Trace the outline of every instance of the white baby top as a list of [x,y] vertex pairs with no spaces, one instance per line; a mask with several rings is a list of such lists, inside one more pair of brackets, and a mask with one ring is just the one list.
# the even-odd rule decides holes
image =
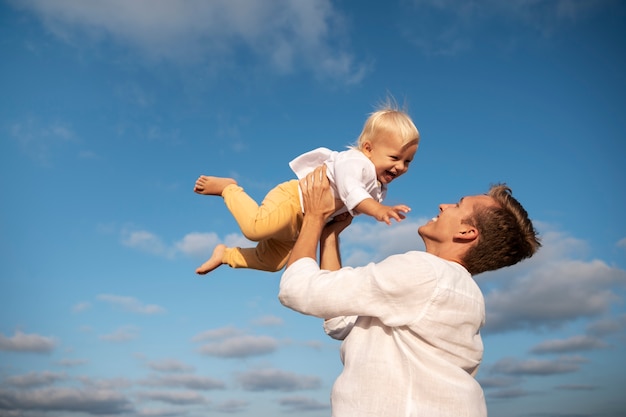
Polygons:
[[[387,190],[387,186],[378,182],[373,163],[360,151],[355,149],[350,149],[340,152],[320,147],[297,157],[288,164],[300,180],[324,163],[327,167],[327,173],[334,195],[343,201],[346,207],[333,214],[333,216],[348,211],[354,216],[354,208],[365,199],[372,198],[379,202],[384,200]],[[300,192],[301,205],[302,207],[302,198]]]

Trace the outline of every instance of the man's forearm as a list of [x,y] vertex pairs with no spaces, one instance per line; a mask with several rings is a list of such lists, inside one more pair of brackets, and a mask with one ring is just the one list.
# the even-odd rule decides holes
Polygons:
[[320,242],[320,268],[326,270],[334,271],[341,268],[341,260],[339,248],[339,238],[337,233],[332,232],[327,234],[323,231]]
[[287,267],[299,259],[307,257],[317,260],[317,248],[325,222],[324,217],[311,214],[305,214],[301,230],[287,263]]

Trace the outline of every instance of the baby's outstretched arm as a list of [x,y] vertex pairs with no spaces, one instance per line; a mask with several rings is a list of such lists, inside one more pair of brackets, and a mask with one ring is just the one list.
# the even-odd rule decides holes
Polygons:
[[387,206],[382,204],[371,198],[369,198],[364,200],[355,207],[355,210],[359,213],[368,215],[375,218],[378,221],[384,222],[389,225],[391,224],[391,219],[395,219],[398,222],[406,218],[405,213],[407,213],[411,210],[409,206],[403,205]]

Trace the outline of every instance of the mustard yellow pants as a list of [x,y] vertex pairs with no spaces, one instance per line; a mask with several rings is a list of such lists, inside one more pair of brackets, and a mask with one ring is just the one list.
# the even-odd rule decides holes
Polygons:
[[222,196],[228,209],[236,220],[244,236],[249,240],[258,242],[255,248],[226,248],[221,262],[235,268],[246,268],[274,272],[278,271],[284,267],[292,250],[302,225],[303,217],[298,188],[298,180],[294,179],[278,185],[267,194],[260,206],[249,196],[245,193],[242,187],[234,184],[229,185],[222,191]]

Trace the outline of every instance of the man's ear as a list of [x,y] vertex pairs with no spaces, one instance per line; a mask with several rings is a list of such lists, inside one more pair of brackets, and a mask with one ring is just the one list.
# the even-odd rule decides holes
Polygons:
[[473,226],[466,224],[461,224],[459,231],[454,235],[454,239],[469,242],[473,241],[478,238],[479,234],[478,230]]

